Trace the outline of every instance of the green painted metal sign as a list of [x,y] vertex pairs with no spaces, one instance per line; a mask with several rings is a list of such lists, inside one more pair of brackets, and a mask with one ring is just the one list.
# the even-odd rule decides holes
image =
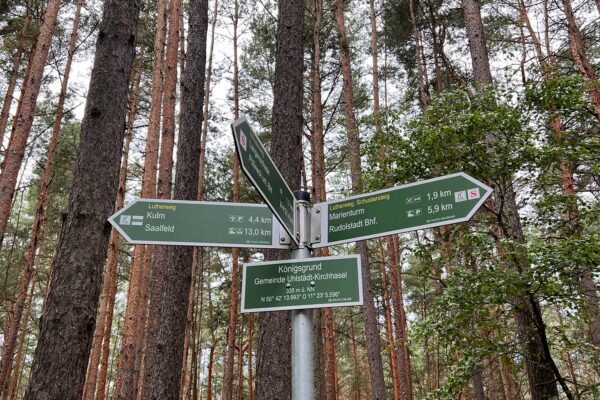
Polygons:
[[259,139],[250,126],[246,118],[242,117],[231,124],[236,147],[242,169],[268,205],[292,238],[297,243],[295,224],[295,197]]
[[129,243],[140,244],[182,245],[216,247],[284,248],[289,248],[289,238],[268,207],[260,204],[224,203],[192,201],[137,199],[110,217],[109,221]]
[[491,188],[464,173],[458,173],[361,195],[353,196],[324,203],[319,203],[314,206],[315,212],[319,216],[320,226],[313,227],[313,247],[321,247],[427,228],[468,221],[492,192]]
[[331,307],[363,305],[360,259],[357,254],[347,256],[320,257],[298,260],[284,260],[245,264],[243,268],[241,306],[241,312],[252,312]]

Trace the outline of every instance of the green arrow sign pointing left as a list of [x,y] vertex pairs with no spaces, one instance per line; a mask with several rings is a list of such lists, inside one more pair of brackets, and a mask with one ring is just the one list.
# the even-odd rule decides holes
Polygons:
[[172,200],[138,199],[110,217],[109,221],[128,242],[136,244],[151,244],[224,247],[277,248],[283,249],[289,248],[289,239],[267,206],[260,204],[226,203]]

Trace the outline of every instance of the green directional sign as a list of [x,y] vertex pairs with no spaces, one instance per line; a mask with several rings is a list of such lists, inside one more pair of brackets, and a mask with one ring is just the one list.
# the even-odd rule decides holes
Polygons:
[[238,155],[242,169],[289,234],[293,240],[297,242],[295,231],[294,210],[296,201],[292,192],[261,142],[250,126],[246,118],[242,117],[231,124]]
[[432,179],[361,195],[354,196],[315,205],[315,211],[319,216],[320,226],[313,229],[313,247],[321,247],[415,230],[468,221],[492,192],[491,188],[464,173],[457,173]]
[[357,254],[347,256],[321,257],[298,260],[284,260],[245,264],[243,267],[241,312],[254,312],[344,306],[363,305],[360,260]]
[[267,248],[289,248],[289,239],[267,206],[259,204],[225,203],[171,200],[137,199],[110,217],[109,221],[129,243],[140,244],[184,245],[193,246],[234,247]]

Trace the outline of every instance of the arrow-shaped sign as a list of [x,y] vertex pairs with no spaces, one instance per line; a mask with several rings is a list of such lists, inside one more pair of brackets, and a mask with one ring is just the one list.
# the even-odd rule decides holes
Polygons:
[[296,200],[292,192],[261,142],[250,126],[246,118],[242,117],[231,124],[236,147],[242,169],[263,198],[274,214],[295,242],[298,243],[296,236],[294,212]]
[[128,242],[136,244],[150,244],[225,247],[274,248],[289,249],[289,238],[268,207],[260,204],[225,203],[196,201],[137,199],[110,217],[109,221]]
[[463,172],[450,175],[444,176],[361,195],[354,196],[315,205],[313,211],[319,215],[320,226],[313,226],[313,247],[321,247],[422,229],[468,221],[492,192],[491,188]]

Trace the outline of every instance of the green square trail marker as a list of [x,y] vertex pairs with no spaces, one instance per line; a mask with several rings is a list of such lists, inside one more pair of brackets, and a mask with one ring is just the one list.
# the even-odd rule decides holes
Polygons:
[[353,196],[314,205],[313,212],[317,223],[313,224],[311,238],[313,247],[321,247],[422,229],[468,221],[491,194],[491,188],[466,174],[457,173],[449,175],[360,195]]
[[109,221],[128,242],[135,244],[150,244],[219,247],[240,247],[285,249],[289,248],[289,240],[283,229],[266,205],[259,204],[225,203],[194,201],[137,199],[110,217]]
[[261,195],[269,207],[295,242],[298,243],[295,226],[295,207],[296,201],[292,192],[258,137],[253,131],[245,117],[242,117],[231,124],[232,130],[241,168]]
[[241,312],[252,312],[301,309],[363,305],[360,260],[358,255],[345,256],[320,257],[296,260],[282,260],[247,264],[243,265]]

